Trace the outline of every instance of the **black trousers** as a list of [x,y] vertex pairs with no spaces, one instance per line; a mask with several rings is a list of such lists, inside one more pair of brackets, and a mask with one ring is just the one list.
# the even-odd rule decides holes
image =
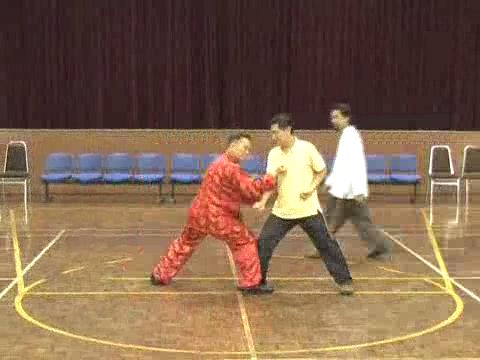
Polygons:
[[334,279],[336,283],[341,284],[352,280],[350,272],[344,256],[337,242],[328,231],[325,221],[321,213],[312,216],[296,219],[283,219],[272,214],[269,216],[262,229],[259,238],[259,254],[263,281],[266,282],[269,264],[274,251],[278,244],[292,228],[298,225],[306,232],[314,245],[320,253],[328,271]]
[[361,203],[352,199],[338,199],[329,194],[325,214],[326,220],[330,231],[334,234],[343,226],[346,221],[350,220],[355,227],[360,238],[368,244],[368,253],[389,253],[392,249],[392,243],[388,237],[376,226],[372,222],[369,208],[365,202]]

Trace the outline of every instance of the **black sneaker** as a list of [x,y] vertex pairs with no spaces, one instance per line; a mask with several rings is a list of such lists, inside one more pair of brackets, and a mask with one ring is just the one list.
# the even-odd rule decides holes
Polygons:
[[162,281],[156,278],[155,277],[153,273],[152,272],[150,279],[152,285],[165,285]]
[[274,289],[271,285],[265,284],[260,284],[260,285],[252,287],[247,288],[237,287],[237,289],[241,291],[243,294],[248,295],[256,295],[269,294],[273,293]]
[[389,251],[385,251],[375,250],[368,253],[367,258],[375,260],[386,261],[392,261],[393,257],[391,252]]

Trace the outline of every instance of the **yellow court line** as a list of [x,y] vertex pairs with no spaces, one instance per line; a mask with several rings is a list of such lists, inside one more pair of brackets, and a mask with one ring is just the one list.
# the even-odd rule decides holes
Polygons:
[[124,291],[76,291],[54,292],[45,291],[45,292],[37,291],[39,292],[29,292],[29,295],[57,296],[76,296],[107,295],[111,295],[115,296],[120,295],[182,295],[232,295],[237,293],[233,291],[146,291],[142,292],[138,291],[130,291],[132,292]]
[[430,225],[424,210],[420,209],[423,216],[427,230],[428,235],[434,251],[439,267],[441,271],[444,282],[448,291],[456,292],[455,291],[452,285],[448,271],[440,251],[438,243],[436,239],[432,228]]
[[[51,332],[80,340],[98,344],[107,345],[130,349],[138,350],[173,353],[184,353],[206,355],[244,355],[257,356],[257,354],[275,354],[312,353],[333,351],[346,350],[351,350],[402,341],[418,337],[438,330],[454,322],[461,314],[463,310],[463,303],[461,299],[455,292],[431,282],[433,285],[438,287],[454,299],[456,306],[456,310],[445,320],[429,328],[413,333],[388,339],[357,344],[345,345],[330,347],[295,350],[285,350],[256,352],[235,352],[186,350],[178,349],[169,349],[131,344],[119,343],[76,334],[56,328],[41,322],[28,314],[23,307],[23,298],[36,286],[46,281],[45,279],[36,282],[17,294],[15,298],[15,308],[18,314],[27,321],[39,327]],[[230,265],[233,265],[234,277],[236,278],[235,268],[230,252]],[[246,316],[245,304],[243,302],[243,298],[237,291],[237,296],[240,296]],[[21,264],[16,256],[16,266],[19,266],[21,271]],[[164,292],[155,292],[156,295]]]
[[81,267],[74,268],[67,270],[63,271],[62,274],[66,274],[82,270],[86,267],[85,266],[81,266]]
[[[307,259],[303,256],[278,255],[273,255],[272,257],[276,258],[280,258],[291,259],[310,260],[308,259]],[[361,263],[359,262],[348,262],[348,264],[349,265],[357,265]],[[348,261],[348,258],[347,260]],[[270,280],[270,277],[269,278]]]
[[109,264],[113,264],[125,262],[134,260],[133,259],[129,257],[127,258],[123,258],[119,259],[106,262],[104,263]]
[[[181,353],[189,353],[193,354],[198,353],[198,351],[194,351],[171,349],[166,349],[144,346],[132,344],[122,344],[110,341],[102,340],[80,335],[75,334],[62,330],[52,327],[41,322],[31,317],[24,309],[22,303],[24,296],[28,294],[28,291],[24,291],[26,292],[18,293],[15,299],[15,306],[17,313],[21,316],[27,321],[39,327],[54,333],[77,339],[95,343],[100,344],[132,349],[162,352]],[[29,288],[33,288],[35,284],[34,284]]]
[[[205,281],[209,281],[226,280],[230,281],[232,280],[236,280],[236,278],[234,277],[175,277],[174,281],[180,280],[180,281],[184,280]],[[150,277],[105,277],[101,279],[103,280],[124,281],[150,281]]]
[[[48,331],[87,342],[136,350],[173,353],[192,353],[202,355],[248,355],[249,352],[196,351],[176,349],[169,349],[131,344],[119,343],[71,333],[51,326],[33,318],[24,310],[22,303],[24,296],[31,294],[28,291],[45,280],[40,281],[28,287],[24,293],[18,294],[15,300],[15,306],[17,313],[27,321]],[[460,297],[455,293],[449,292],[441,286],[432,282],[433,285],[438,287],[443,290],[453,298],[456,304],[456,310],[445,320],[429,328],[413,333],[388,339],[357,344],[345,345],[330,347],[293,350],[256,352],[256,354],[282,354],[305,353],[311,353],[354,350],[361,348],[369,347],[403,341],[419,337],[438,330],[454,322],[461,314],[463,310],[463,303]]]
[[397,273],[401,274],[405,272],[397,270],[396,269],[392,269],[387,267],[381,266],[377,266],[377,268],[378,268],[385,271],[393,273]]
[[[306,256],[292,255],[272,255],[272,257],[277,258],[297,259],[306,260],[311,260],[311,259],[304,257]],[[356,263],[354,262],[353,262],[354,265]],[[348,263],[351,264],[353,264],[352,263]],[[353,234],[352,236],[354,236]],[[314,258],[313,260],[315,260]]]
[[[25,275],[41,258],[45,254],[63,235],[66,231],[66,229],[62,229],[64,230],[59,231],[55,237],[55,238],[50,241],[35,257],[24,269],[22,269],[22,280]],[[18,282],[19,277],[15,277],[6,288],[3,289],[0,293],[0,299],[2,299],[8,292],[11,288],[13,288]],[[22,264],[19,261],[20,268],[22,268]],[[17,261],[15,265],[17,267]]]
[[[414,251],[408,247],[400,241],[388,233],[384,231],[385,235],[387,236],[398,245],[413,256],[422,262],[431,269],[442,276],[442,279],[444,279],[445,273],[440,269],[436,266],[431,263]],[[471,297],[475,300],[480,303],[480,297],[457,281],[455,278],[448,277],[449,281],[454,284],[465,293]]]
[[291,255],[293,256],[287,255],[273,255],[272,257],[280,258],[295,259],[300,259],[305,260],[305,257],[301,256],[295,256]]
[[[398,273],[402,273],[410,276],[415,277],[422,274],[418,274],[407,272],[397,270],[386,267],[381,266],[377,266],[378,268],[388,272]],[[423,280],[429,283],[431,283],[437,286],[438,286],[438,283],[433,281],[434,280],[443,280],[443,278],[441,277],[428,277],[426,274],[423,278]]]
[[[68,292],[70,291],[60,292],[38,291],[34,292],[29,292],[29,295],[42,296],[87,296],[98,295],[102,296],[133,295],[211,295],[231,295],[235,294],[240,295],[237,291],[146,291],[142,292],[128,291],[76,291]],[[356,291],[355,293],[359,295],[449,295],[443,291],[394,291]],[[333,294],[338,295],[338,291],[307,290],[303,291],[278,290],[274,292],[277,294],[307,295],[312,294]]]
[[[355,294],[362,295],[449,295],[442,291],[355,291]],[[307,295],[312,294],[312,295],[319,294],[333,294],[338,295],[338,291],[317,291],[314,290],[310,291],[277,291],[274,293],[281,294]]]
[[[439,280],[443,279],[443,277],[433,277],[428,275],[412,274],[412,276],[400,277],[358,277],[354,276],[354,280],[369,281],[418,281],[426,279]],[[332,277],[269,277],[270,280],[275,281],[333,281]],[[217,281],[222,280],[226,281],[237,280],[239,279],[232,277],[178,277],[173,281]],[[151,280],[147,277],[106,277],[101,280],[124,281],[137,281],[142,282]],[[453,279],[474,280],[480,280],[480,276],[471,276],[467,277],[453,277]],[[398,273],[405,273],[400,271],[390,269],[379,266],[378,267],[386,271]]]
[[270,354],[284,355],[289,354],[315,353],[320,352],[344,351],[351,350],[357,350],[361,348],[369,347],[387,344],[413,339],[436,331],[449,325],[457,320],[462,314],[464,307],[462,299],[454,292],[450,292],[445,288],[433,282],[429,282],[441,289],[447,294],[451,296],[454,300],[456,305],[455,311],[445,320],[429,328],[413,333],[378,341],[367,342],[359,344],[345,345],[336,346],[321,348],[316,348],[297,350],[262,351],[258,351],[257,354],[265,355]]
[[25,288],[23,274],[21,259],[19,241],[18,241],[16,225],[15,215],[13,210],[10,210],[11,230],[14,250],[15,266],[17,278],[17,285],[19,293],[23,293]]
[[[237,292],[237,297],[240,309],[242,321],[244,332],[248,347],[251,359],[257,359],[257,356],[255,348],[251,329],[243,297],[241,293]],[[232,272],[234,278],[238,278],[233,257],[232,253],[226,244],[225,245],[229,261],[230,268]]]
[[40,280],[39,280],[30,285],[25,288],[25,293],[29,293],[30,295],[30,290],[35,287],[41,284],[46,282],[48,280],[46,279],[42,279]]

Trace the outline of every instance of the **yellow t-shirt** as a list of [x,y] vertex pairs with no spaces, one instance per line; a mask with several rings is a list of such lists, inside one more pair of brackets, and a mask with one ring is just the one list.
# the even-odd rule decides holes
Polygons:
[[314,215],[322,211],[316,189],[308,199],[302,200],[299,195],[310,188],[315,172],[320,172],[325,169],[326,165],[322,157],[314,145],[307,141],[296,138],[294,144],[286,153],[278,146],[271,149],[268,156],[267,169],[267,173],[273,174],[278,166],[283,165],[286,167],[286,172],[278,176],[277,181],[277,189],[278,195],[271,213],[283,219],[293,219],[306,217]]

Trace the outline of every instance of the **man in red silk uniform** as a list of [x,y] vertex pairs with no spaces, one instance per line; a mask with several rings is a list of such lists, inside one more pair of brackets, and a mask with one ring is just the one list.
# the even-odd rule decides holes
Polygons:
[[[260,179],[254,179],[241,169],[239,162],[245,159],[249,154],[252,140],[248,134],[242,133],[230,137],[228,141],[228,147],[224,154],[209,167],[200,189],[189,210],[188,221],[180,236],[170,244],[166,254],[155,267],[151,276],[151,282],[155,285],[168,285],[185,264],[205,237],[209,235],[225,242],[231,251],[239,273],[239,289],[247,293],[267,293],[274,290],[269,285],[260,283],[262,279],[258,251],[258,240],[242,221],[240,217],[240,204],[252,205],[259,200],[266,191],[272,191],[276,185],[276,177],[267,175]],[[279,167],[276,173],[283,172],[283,168]]]

